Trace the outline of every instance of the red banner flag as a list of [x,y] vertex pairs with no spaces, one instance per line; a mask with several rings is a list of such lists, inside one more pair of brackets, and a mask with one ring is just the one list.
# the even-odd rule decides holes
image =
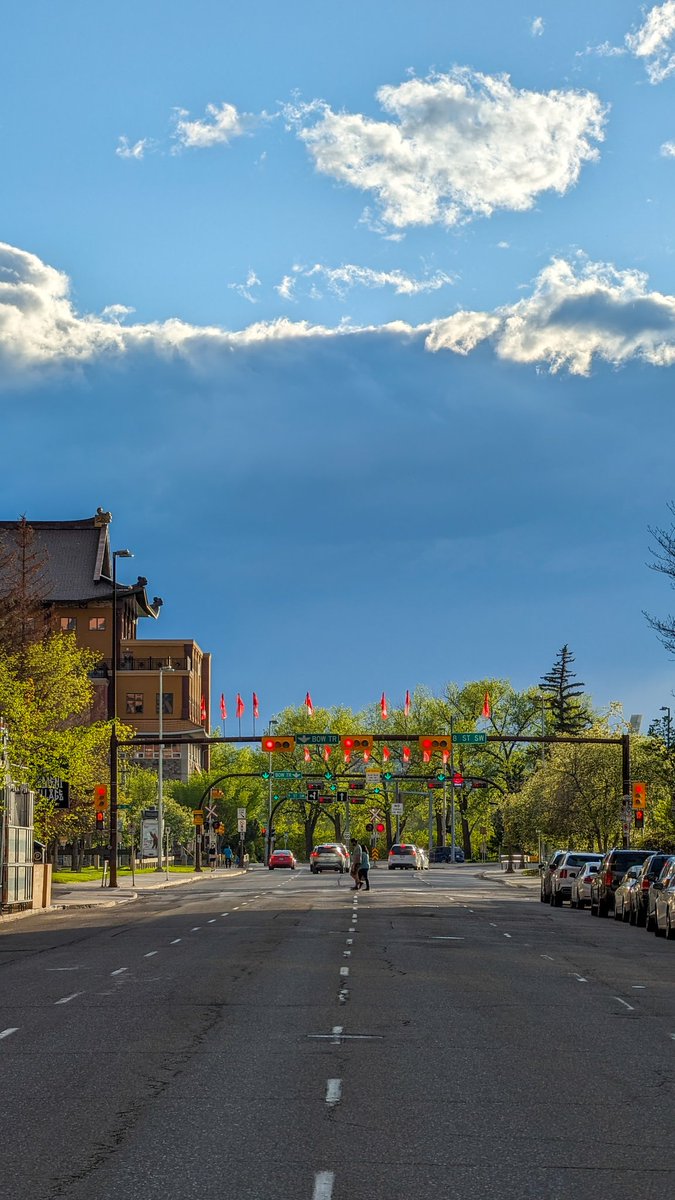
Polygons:
[[304,702],[308,712],[308,716],[312,718],[313,712],[313,706],[311,697],[309,692],[307,692]]
[[403,762],[407,764],[410,760],[411,754],[410,747],[404,745],[402,754]]
[[381,698],[380,704],[382,719],[386,720],[388,717],[387,703],[385,694],[383,691]]
[[481,715],[484,718],[489,718],[491,715],[491,710],[489,694],[486,690],[484,697],[484,700]]
[[383,746],[382,750],[382,754],[383,762],[389,762],[391,755],[391,753],[388,747]]
[[225,698],[223,693],[221,693],[220,702],[220,713],[223,720],[227,720],[227,710]]
[[404,716],[407,718],[410,712],[410,695],[409,690],[406,690],[405,700],[404,707]]
[[203,695],[201,697],[201,721],[205,722],[207,718],[207,712],[205,699]]
[[253,715],[254,719],[259,719],[259,708],[258,697],[254,691],[252,696],[253,710]]
[[446,765],[448,761],[450,756],[450,752],[447,750],[443,750],[442,755],[442,759],[443,765]]
[[323,752],[324,762],[328,762],[330,758],[331,750],[329,746],[324,746]]
[[311,760],[311,753],[309,748],[305,746],[304,751],[304,761],[306,762],[310,762]]
[[243,701],[239,693],[237,693],[236,706],[236,716],[239,720],[244,714],[245,710],[245,706]]

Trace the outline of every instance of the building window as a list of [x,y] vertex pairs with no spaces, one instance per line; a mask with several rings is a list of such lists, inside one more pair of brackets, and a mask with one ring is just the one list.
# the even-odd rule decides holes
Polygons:
[[105,617],[91,617],[89,620],[89,631],[104,632],[106,628],[106,621]]
[[[168,693],[162,692],[162,711],[163,715],[173,715],[173,699],[174,701],[173,693]],[[156,695],[156,701],[155,708],[156,714],[159,714],[159,692]]]
[[144,698],[142,693],[127,692],[126,697],[126,710],[127,714],[142,714],[144,706]]
[[60,630],[63,632],[75,632],[77,627],[77,617],[60,617]]

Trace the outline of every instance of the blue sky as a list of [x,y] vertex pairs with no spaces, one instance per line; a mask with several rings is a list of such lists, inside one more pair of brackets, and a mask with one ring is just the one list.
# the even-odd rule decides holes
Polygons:
[[214,694],[259,693],[263,718],[310,692],[316,704],[401,703],[406,689],[498,674],[522,688],[538,681],[564,641],[576,652],[578,673],[600,706],[616,700],[650,718],[672,697],[673,666],[641,615],[673,608],[667,581],[648,569],[650,526],[666,525],[673,486],[675,79],[675,3],[447,3],[253,3],[239,9],[199,0],[188,9],[170,0],[108,6],[27,1],[3,19],[5,53],[0,86],[0,304],[1,512],[35,519],[83,517],[101,505],[114,513],[113,543],[131,547],[152,592],[165,596],[160,628],[169,636],[194,637],[214,655]]

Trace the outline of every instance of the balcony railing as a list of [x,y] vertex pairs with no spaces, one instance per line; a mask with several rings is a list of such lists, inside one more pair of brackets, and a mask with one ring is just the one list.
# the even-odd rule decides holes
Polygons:
[[163,671],[186,671],[191,669],[192,664],[190,658],[156,658],[152,657],[144,658],[135,657],[122,654],[118,666],[118,671],[158,672],[161,667]]

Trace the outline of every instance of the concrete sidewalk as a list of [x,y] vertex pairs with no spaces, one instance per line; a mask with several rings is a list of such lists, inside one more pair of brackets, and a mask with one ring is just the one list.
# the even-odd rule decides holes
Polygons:
[[539,873],[533,876],[523,874],[520,869],[514,868],[513,873],[509,874],[500,867],[496,865],[493,870],[485,869],[477,875],[477,878],[520,890],[540,892],[540,877]]

